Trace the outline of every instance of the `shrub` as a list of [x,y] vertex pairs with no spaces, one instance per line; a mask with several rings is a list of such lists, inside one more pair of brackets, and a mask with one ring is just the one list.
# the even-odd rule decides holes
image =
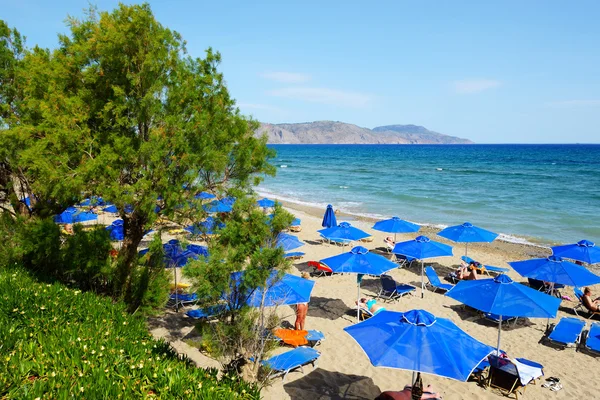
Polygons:
[[196,368],[188,359],[180,359],[166,342],[153,340],[148,332],[143,318],[127,313],[124,302],[112,303],[110,299],[68,288],[58,283],[49,284],[37,282],[23,268],[2,268],[0,272],[0,372],[0,398],[14,399],[37,398],[66,398],[75,397],[95,399],[142,398],[233,399],[259,399],[259,389],[229,373],[217,379],[217,371]]

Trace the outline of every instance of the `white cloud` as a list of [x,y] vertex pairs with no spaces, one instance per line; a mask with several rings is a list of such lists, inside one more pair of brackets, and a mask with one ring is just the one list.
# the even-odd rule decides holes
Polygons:
[[561,108],[587,107],[595,107],[600,106],[600,99],[573,99],[575,100],[570,100],[551,102],[546,104],[547,106]]
[[280,72],[267,72],[260,74],[261,77],[270,80],[282,83],[303,83],[307,82],[311,80],[311,76],[307,74],[299,73],[288,72],[284,72],[278,71]]
[[372,101],[372,96],[367,94],[324,88],[290,87],[267,91],[267,94],[272,96],[325,104],[340,106],[359,108],[366,106]]
[[500,86],[502,84],[499,81],[490,79],[467,79],[465,80],[453,81],[452,85],[455,91],[460,94],[472,94],[477,93]]
[[263,110],[268,111],[280,111],[280,109],[276,107],[265,104],[253,103],[238,103],[237,106],[241,109]]

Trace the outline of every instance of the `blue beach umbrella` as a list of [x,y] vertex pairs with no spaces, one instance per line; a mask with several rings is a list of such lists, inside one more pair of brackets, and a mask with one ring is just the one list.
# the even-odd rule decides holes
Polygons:
[[108,206],[103,209],[102,210],[102,211],[115,214],[119,212],[118,211],[117,206],[113,204]]
[[220,200],[224,204],[232,207],[236,200],[235,198],[230,196],[231,197],[226,197]]
[[359,345],[365,353],[373,366],[392,368],[440,376],[460,381],[467,381],[473,370],[493,351],[493,347],[480,342],[467,334],[449,319],[439,318],[424,310],[412,310],[407,312],[383,311],[364,321],[354,325],[343,328]]
[[257,205],[262,208],[270,208],[275,206],[276,202],[267,198],[264,198],[257,201]]
[[424,272],[423,259],[445,256],[451,256],[453,255],[451,246],[438,242],[432,240],[425,236],[417,236],[415,239],[399,243],[397,243],[391,253],[404,255],[411,258],[421,260],[421,296],[423,299],[424,293]]
[[468,247],[468,243],[479,242],[493,242],[498,236],[498,234],[475,226],[468,222],[462,223],[464,224],[448,227],[439,232],[438,236],[444,237],[455,242],[465,243],[465,255],[467,255]]
[[[208,250],[205,246],[201,246],[189,244],[185,249],[178,240],[173,239],[163,245],[164,255],[164,263],[166,268],[173,268],[174,276],[174,283],[177,288],[177,277],[176,268],[185,266],[190,259],[194,259],[196,260],[201,256],[208,257]],[[176,311],[178,311],[179,306],[177,290],[175,292],[175,297]],[[141,255],[145,255],[150,249],[143,249],[137,254]]]
[[405,233],[416,232],[420,229],[419,225],[403,220],[395,216],[390,219],[379,221],[375,223],[372,229],[388,233],[394,233],[394,243],[396,240],[396,233]]
[[359,240],[371,236],[371,235],[357,228],[352,226],[347,222],[342,222],[338,225],[333,227],[320,230],[318,232],[322,234],[325,238],[330,239]]
[[[269,307],[283,305],[291,305],[310,302],[310,298],[315,282],[311,280],[306,279],[289,274],[285,274],[280,279],[276,271],[272,271],[264,286],[260,287],[249,293],[244,293],[241,297],[242,303],[252,307],[260,307],[262,298],[264,293],[264,306]],[[230,277],[233,288],[239,286],[244,272],[233,272]]]
[[555,318],[557,313],[561,300],[513,281],[509,276],[503,274],[491,279],[469,280],[461,281],[445,294],[447,296],[469,306],[484,312],[499,315],[497,351],[500,349],[500,341],[502,317],[522,317]]
[[276,243],[276,247],[280,247],[286,252],[304,246],[305,243],[303,242],[297,237],[293,235],[284,233],[280,233],[277,238]]
[[109,231],[110,239],[120,241],[124,239],[124,230],[123,223],[124,223],[122,219],[117,219],[110,225],[106,227],[106,230]]
[[62,213],[54,216],[54,222],[61,224],[70,224],[84,222],[88,221],[97,220],[98,216],[97,214],[89,212],[82,212],[73,207],[70,207]]
[[214,234],[216,230],[224,228],[225,224],[222,222],[217,222],[217,220],[211,216],[208,216],[204,221],[185,227],[184,229],[189,232],[193,235],[208,234]]
[[336,218],[335,213],[331,204],[328,204],[322,221],[322,227],[329,228],[331,228],[337,226],[337,222]]
[[595,243],[587,240],[582,240],[574,244],[555,246],[551,248],[554,256],[556,256],[584,262],[590,264],[600,263],[600,247],[596,246]]
[[204,200],[208,200],[216,198],[217,197],[213,194],[206,192],[199,192],[201,193],[197,193],[194,197],[197,199]]
[[517,272],[524,277],[536,279],[543,281],[577,287],[593,285],[600,283],[600,277],[594,274],[584,267],[562,259],[561,257],[553,256],[548,257],[507,263]]
[[106,205],[106,202],[104,201],[102,197],[92,196],[91,198],[87,198],[82,201],[82,202],[77,205],[81,206],[102,206]]
[[301,224],[301,220],[299,218],[295,218],[291,223],[290,227],[291,226],[300,226]]
[[395,263],[380,255],[369,252],[365,247],[357,246],[349,252],[320,260],[320,262],[328,266],[334,273],[354,273],[359,274],[357,280],[358,295],[357,298],[357,319],[359,318],[360,308],[360,286],[363,274],[379,276],[396,267]]
[[208,212],[209,213],[231,212],[232,208],[231,206],[226,204],[221,201],[215,200],[203,206],[204,210]]

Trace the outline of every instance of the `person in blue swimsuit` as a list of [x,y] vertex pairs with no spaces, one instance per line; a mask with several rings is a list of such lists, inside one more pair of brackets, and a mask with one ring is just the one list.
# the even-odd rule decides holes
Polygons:
[[361,298],[359,303],[356,304],[359,304],[363,308],[369,311],[374,315],[375,315],[379,312],[385,310],[385,307],[377,305],[375,299],[368,300],[368,302],[366,298]]

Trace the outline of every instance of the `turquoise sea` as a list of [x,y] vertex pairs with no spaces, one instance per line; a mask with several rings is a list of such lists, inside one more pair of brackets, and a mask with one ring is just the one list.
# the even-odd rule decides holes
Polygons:
[[383,218],[395,215],[417,223],[444,226],[468,222],[506,235],[509,240],[547,244],[560,242],[571,243],[585,238],[600,244],[600,145],[575,145],[272,145],[278,153],[274,163],[277,167],[277,177],[267,179],[256,189],[261,195],[293,202],[324,207],[330,202],[336,208],[349,213]]

